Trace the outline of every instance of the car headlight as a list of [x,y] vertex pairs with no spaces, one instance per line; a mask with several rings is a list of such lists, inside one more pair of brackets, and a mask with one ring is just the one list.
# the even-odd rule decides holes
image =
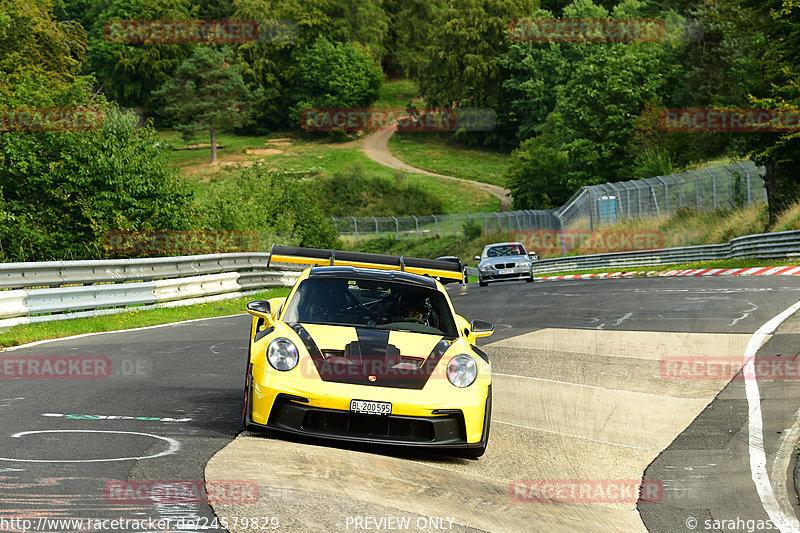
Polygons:
[[277,370],[282,371],[288,371],[292,369],[298,364],[299,358],[299,353],[297,347],[289,339],[283,338],[275,338],[269,345],[267,351],[267,358],[271,366]]
[[477,366],[473,358],[466,354],[460,354],[453,357],[448,364],[447,369],[447,377],[451,384],[460,388],[466,387],[472,384],[475,380],[477,376]]
[[480,270],[485,271],[493,269],[493,266],[490,264],[484,264],[479,266]]

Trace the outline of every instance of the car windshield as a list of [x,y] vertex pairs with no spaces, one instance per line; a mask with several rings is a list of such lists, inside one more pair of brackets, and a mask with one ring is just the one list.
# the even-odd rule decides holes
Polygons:
[[510,245],[506,245],[496,246],[492,247],[487,250],[487,257],[499,257],[515,255],[525,255],[526,252],[522,246],[518,244],[514,244]]
[[439,290],[397,282],[344,278],[312,277],[301,282],[287,307],[283,320],[288,323],[304,323],[364,327],[440,335],[451,339],[458,336],[453,316],[445,296]]

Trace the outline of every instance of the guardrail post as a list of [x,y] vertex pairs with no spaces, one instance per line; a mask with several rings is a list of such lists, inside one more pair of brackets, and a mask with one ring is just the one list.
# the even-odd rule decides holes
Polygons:
[[394,216],[390,217],[393,219],[394,219],[396,228],[396,237],[399,238],[399,223],[398,219]]

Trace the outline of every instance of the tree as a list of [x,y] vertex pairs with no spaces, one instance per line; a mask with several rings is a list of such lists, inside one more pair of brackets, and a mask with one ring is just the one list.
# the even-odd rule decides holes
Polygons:
[[169,80],[153,95],[164,103],[163,113],[171,116],[176,120],[175,127],[187,140],[193,138],[201,131],[210,131],[211,145],[211,162],[215,163],[217,159],[216,131],[228,130],[243,126],[250,122],[253,105],[263,96],[263,91],[251,92],[244,82],[242,74],[244,66],[240,64],[232,64],[231,51],[227,48],[216,50],[203,46],[198,46],[190,58],[180,65],[173,78]]
[[[741,0],[741,5],[746,8],[748,15],[747,25],[740,28],[745,31],[753,32],[763,37],[759,42],[758,55],[762,68],[761,85],[749,102],[751,107],[789,111],[796,114],[800,108],[800,88],[797,81],[800,77],[800,67],[797,62],[800,49],[800,0]],[[758,164],[765,165],[766,173],[764,177],[769,208],[770,224],[775,224],[779,214],[800,198],[800,174],[797,169],[800,165],[800,132],[788,132],[748,133],[742,144],[744,150]]]
[[499,88],[504,74],[498,59],[506,53],[510,42],[509,33],[509,23],[511,19],[528,16],[534,9],[534,2],[526,0],[458,0],[451,3],[452,8],[441,11],[428,38],[430,45],[426,51],[420,84],[421,91],[429,103],[435,106],[465,105],[497,108],[500,103]]
[[186,229],[191,216],[191,190],[165,162],[163,149],[159,147],[157,133],[150,125],[138,129],[139,116],[132,112],[125,112],[96,100],[92,106],[104,112],[102,129],[89,131],[17,132],[3,135],[0,153],[5,164],[0,169],[6,210],[14,218],[15,232],[1,243],[7,260],[24,261],[63,259],[85,259],[105,256],[102,246],[104,237],[108,231]]
[[194,43],[151,42],[137,43],[126,42],[119,25],[115,25],[115,21],[136,20],[142,21],[163,19],[174,20],[184,20],[196,18],[196,9],[189,0],[109,0],[97,17],[90,31],[90,42],[89,55],[91,67],[104,93],[111,99],[124,106],[152,108],[155,104],[151,95],[169,79],[180,64],[191,55]]
[[296,116],[305,108],[325,108],[336,107],[357,108],[369,106],[377,100],[383,78],[381,70],[368,55],[351,44],[333,44],[321,36],[301,60],[298,70],[296,94],[298,102],[295,107]]

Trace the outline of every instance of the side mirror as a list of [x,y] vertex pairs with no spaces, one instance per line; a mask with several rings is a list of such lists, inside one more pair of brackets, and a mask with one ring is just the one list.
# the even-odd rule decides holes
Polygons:
[[529,252],[528,254],[529,258],[533,261],[538,261],[539,259],[539,257],[537,253],[535,252]]
[[262,318],[266,320],[270,320],[271,307],[269,302],[261,300],[257,300],[248,302],[246,306],[249,313],[255,316]]
[[471,332],[474,337],[486,337],[491,335],[494,331],[494,327],[491,323],[481,320],[472,320],[471,327]]
[[480,261],[481,259],[482,258],[478,255],[477,255],[473,258],[477,261]]

